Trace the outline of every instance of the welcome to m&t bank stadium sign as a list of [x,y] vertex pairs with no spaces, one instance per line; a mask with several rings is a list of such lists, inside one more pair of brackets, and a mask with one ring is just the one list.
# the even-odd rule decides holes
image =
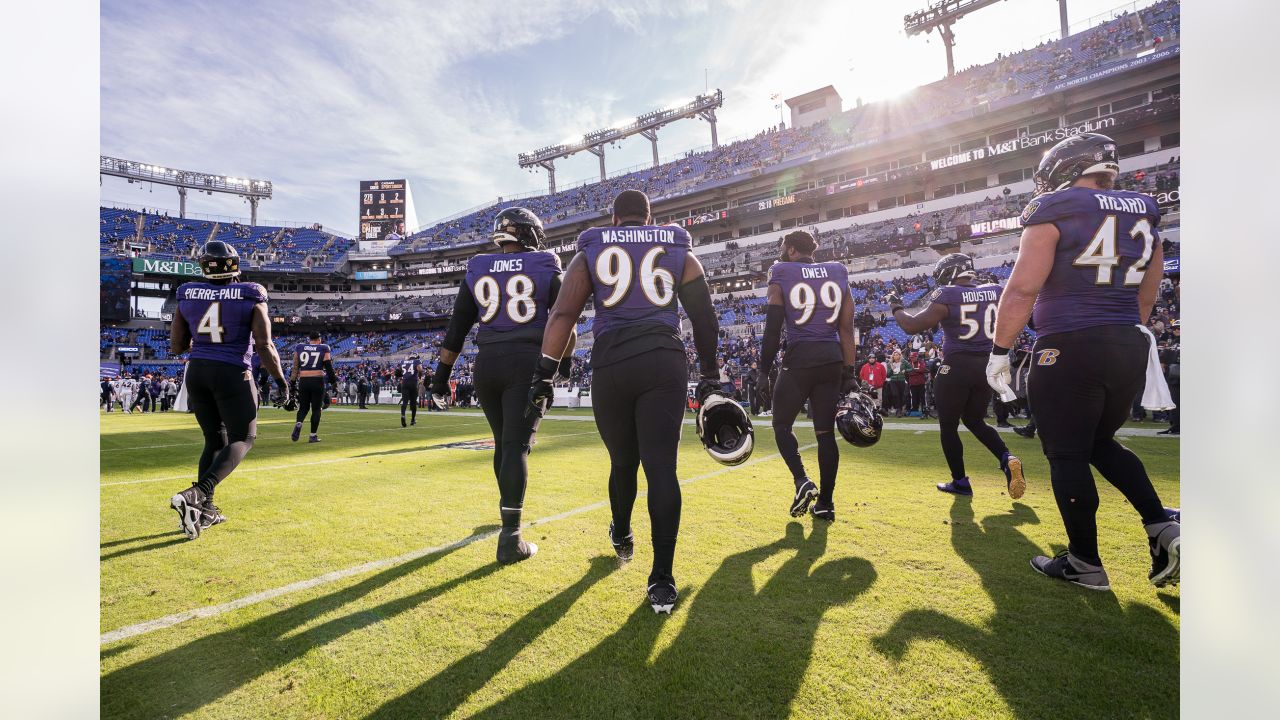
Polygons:
[[203,277],[199,264],[189,261],[168,260],[148,258],[132,258],[132,269],[134,273],[138,273],[183,276]]

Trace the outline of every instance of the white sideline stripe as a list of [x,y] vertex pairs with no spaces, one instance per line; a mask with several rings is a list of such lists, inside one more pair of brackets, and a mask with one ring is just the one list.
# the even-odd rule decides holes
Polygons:
[[[922,424],[885,422],[882,427],[886,430],[920,430],[938,432],[937,422]],[[1122,437],[1152,437],[1163,438],[1176,436],[1159,435],[1157,429],[1139,428],[1122,428],[1117,430],[1116,435]],[[594,422],[594,416],[576,416],[556,415],[553,409],[542,421],[585,421]],[[757,430],[770,428],[769,417],[756,416],[751,419]],[[467,411],[449,411],[449,415],[483,417],[483,413]],[[398,413],[398,410],[339,410],[339,412],[349,412]],[[797,420],[793,427],[812,427],[812,421]],[[993,424],[992,428],[1002,433],[1012,433],[1012,428],[996,428]],[[695,425],[695,419],[688,418],[683,421],[683,425]],[[968,432],[962,424],[959,431]]]
[[[203,445],[203,441],[193,441],[188,442],[140,446],[107,448],[101,449],[100,452],[109,452],[165,448],[172,447]],[[325,432],[325,437],[339,435],[402,431],[404,428],[394,427],[385,428],[369,429],[351,431]],[[285,436],[277,437],[263,437],[259,435],[256,441],[269,440],[284,440]],[[458,427],[479,424],[474,422],[459,423]]]
[[[173,626],[191,619],[212,617],[278,597],[331,583],[354,575],[395,566],[437,553],[460,548],[479,541],[495,537],[499,531],[491,531],[480,535],[474,535],[446,544],[417,550],[397,556],[368,562],[276,588],[263,591],[217,605],[197,608],[109,631],[100,635],[100,646]],[[523,527],[539,526],[608,506],[608,499],[525,523]],[[741,468],[780,457],[780,452],[752,459],[738,466],[726,466],[679,482],[681,486],[718,476]],[[799,447],[801,451],[816,447],[816,442]],[[648,495],[641,491],[640,496]]]
[[[263,471],[287,469],[291,468],[363,460],[371,460],[378,456],[346,457],[271,466],[256,467],[237,469],[237,473],[242,474]],[[100,487],[139,484],[177,480],[191,477],[190,472],[182,475],[104,483],[100,483]],[[431,447],[397,453],[397,455],[408,455],[426,452],[458,449],[447,447]],[[551,435],[540,438],[540,442],[559,438],[590,434],[596,434],[594,430],[588,432]],[[336,435],[341,433],[330,433],[330,435]],[[381,430],[370,430],[375,433]]]

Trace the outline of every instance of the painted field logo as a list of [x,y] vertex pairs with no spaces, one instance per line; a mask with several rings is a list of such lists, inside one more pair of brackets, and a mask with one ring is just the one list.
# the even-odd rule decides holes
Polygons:
[[1056,363],[1057,359],[1060,354],[1060,351],[1056,349],[1047,349],[1037,351],[1038,356],[1037,364],[1043,366],[1050,366]]
[[463,441],[443,444],[435,447],[442,449],[461,449],[477,451],[492,451],[495,446],[494,441],[491,439],[486,439]]

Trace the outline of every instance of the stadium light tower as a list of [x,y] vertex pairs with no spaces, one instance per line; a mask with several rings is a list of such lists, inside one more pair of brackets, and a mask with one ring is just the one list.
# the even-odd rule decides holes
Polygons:
[[251,224],[256,225],[258,204],[261,199],[270,199],[272,195],[272,181],[246,178],[238,178],[199,172],[180,170],[100,155],[100,175],[124,178],[131,182],[148,182],[177,187],[180,203],[180,217],[185,218],[187,190],[203,191],[211,195],[215,192],[236,195],[247,199],[251,209]]
[[718,88],[715,93],[700,94],[691,101],[674,106],[649,112],[639,116],[633,121],[622,126],[600,129],[587,133],[578,141],[544,147],[529,153],[519,153],[517,162],[521,168],[541,167],[548,172],[549,193],[556,193],[554,161],[584,151],[598,156],[601,181],[606,180],[605,145],[638,134],[651,142],[654,167],[660,163],[657,145],[657,131],[664,126],[681,119],[694,118],[705,120],[710,124],[712,147],[718,147],[715,110],[723,106],[723,93]]
[[964,15],[995,3],[1002,0],[939,0],[927,8],[904,16],[904,29],[908,37],[930,32],[936,27],[943,42],[946,53],[948,77],[955,75],[953,54],[954,36],[951,26]]

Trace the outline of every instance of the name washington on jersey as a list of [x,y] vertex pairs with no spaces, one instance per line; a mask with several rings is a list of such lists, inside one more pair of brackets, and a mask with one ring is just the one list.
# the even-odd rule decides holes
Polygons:
[[243,300],[242,288],[238,287],[226,287],[224,288],[187,288],[184,292],[184,298],[191,300],[204,300],[209,301],[232,300]]
[[676,244],[676,235],[674,230],[662,228],[638,228],[622,227],[624,228],[602,229],[599,234],[603,243],[640,243],[651,244],[655,243]]
[[1098,201],[1100,209],[1104,210],[1125,212],[1139,214],[1147,214],[1148,208],[1142,197],[1120,197],[1103,194],[1095,194],[1094,196]]

